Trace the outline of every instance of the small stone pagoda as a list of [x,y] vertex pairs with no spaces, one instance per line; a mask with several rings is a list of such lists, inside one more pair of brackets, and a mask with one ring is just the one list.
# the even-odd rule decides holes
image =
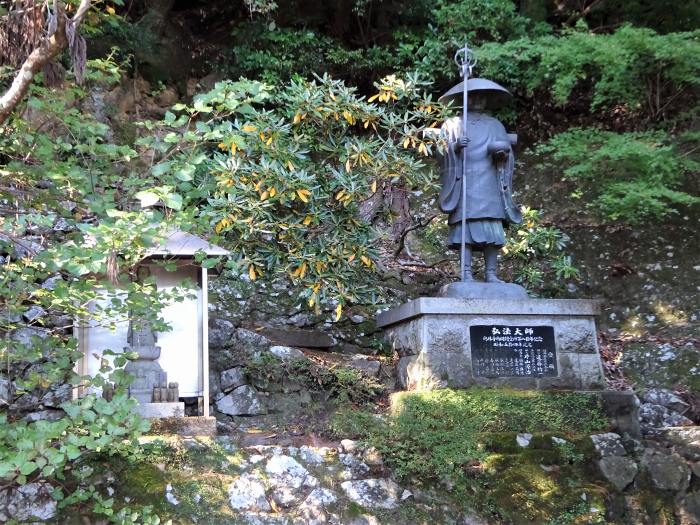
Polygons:
[[[84,356],[76,366],[80,375],[98,375],[104,359],[110,361],[114,358],[104,351],[108,349],[117,352],[135,352],[139,357],[128,363],[126,370],[136,378],[130,386],[130,395],[139,401],[139,411],[143,417],[153,418],[192,415],[209,416],[208,300],[207,287],[210,271],[195,261],[195,253],[204,253],[208,258],[227,255],[227,250],[209,243],[205,240],[183,231],[173,231],[167,235],[162,243],[150,249],[137,270],[140,279],[151,277],[159,290],[168,290],[187,282],[195,284],[194,294],[179,301],[167,304],[160,314],[171,327],[170,331],[159,333],[154,331],[150,323],[142,319],[116,320],[112,323],[92,323],[76,326],[79,347]],[[164,266],[165,260],[170,264],[167,270]],[[105,294],[105,303],[111,299]],[[80,394],[88,393],[84,389]]]

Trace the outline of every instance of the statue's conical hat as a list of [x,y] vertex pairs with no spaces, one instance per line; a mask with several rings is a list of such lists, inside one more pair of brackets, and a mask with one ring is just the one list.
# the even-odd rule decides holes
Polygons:
[[[483,93],[487,96],[487,106],[492,109],[502,106],[507,103],[511,96],[510,92],[500,85],[490,80],[482,78],[472,78],[468,80],[467,89],[469,93],[477,91]],[[463,94],[463,81],[454,86],[441,96],[438,100],[445,104],[451,101],[453,105],[461,105]]]

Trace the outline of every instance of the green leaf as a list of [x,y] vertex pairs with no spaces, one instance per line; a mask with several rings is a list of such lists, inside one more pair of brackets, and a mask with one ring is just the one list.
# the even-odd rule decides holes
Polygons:
[[155,204],[160,200],[159,196],[155,193],[151,191],[147,191],[138,192],[135,196],[135,198],[139,199],[143,208],[151,206]]
[[39,468],[38,467],[37,465],[34,461],[30,461],[28,462],[22,463],[19,468],[19,472],[23,475],[25,476],[29,475]]

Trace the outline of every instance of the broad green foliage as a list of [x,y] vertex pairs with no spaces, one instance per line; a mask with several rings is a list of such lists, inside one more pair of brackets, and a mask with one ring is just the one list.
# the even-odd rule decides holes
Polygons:
[[694,58],[700,51],[700,32],[691,32],[660,35],[649,29],[624,26],[611,34],[593,34],[583,28],[566,33],[560,37],[548,35],[537,38],[524,38],[501,43],[489,43],[479,47],[480,75],[503,83],[521,95],[528,97],[550,97],[554,104],[562,106],[580,106],[581,98],[594,111],[614,111],[641,116],[653,120],[661,120],[687,106],[692,90],[700,84],[700,65]]
[[[546,24],[535,24],[529,19],[518,14],[514,3],[509,0],[462,0],[456,2],[441,0],[431,5],[426,17],[427,29],[422,32],[406,31],[397,33],[397,66],[417,71],[427,78],[442,82],[452,82],[458,78],[458,72],[452,58],[456,50],[468,43],[472,48],[484,42],[502,42],[513,39],[526,37],[530,33],[538,34],[547,31]],[[482,76],[480,67],[477,67],[476,76]]]
[[522,207],[523,221],[520,225],[511,225],[509,235],[503,250],[504,259],[512,261],[515,266],[515,279],[529,290],[545,295],[557,294],[566,282],[580,278],[579,270],[572,264],[571,256],[566,255],[565,249],[569,241],[568,236],[554,226],[544,226],[540,223],[542,218],[542,212],[528,207]]
[[[73,324],[101,323],[110,326],[118,319],[124,321],[133,316],[152,321],[156,330],[168,329],[158,315],[163,305],[188,293],[183,287],[166,294],[156,289],[152,280],[140,283],[130,281],[129,272],[161,234],[162,213],[126,211],[142,183],[129,169],[137,154],[132,148],[109,143],[106,126],[79,109],[75,102],[86,95],[82,90],[70,87],[60,94],[36,86],[27,104],[27,119],[14,118],[0,132],[0,199],[4,203],[0,213],[0,322],[0,360],[3,364],[0,379],[8,404],[0,419],[0,478],[3,484],[22,484],[42,479],[56,484],[55,496],[63,507],[88,500],[98,503],[93,510],[116,523],[157,523],[157,518],[131,508],[128,513],[133,519],[121,517],[88,479],[92,469],[89,462],[106,454],[130,458],[138,454],[137,435],[148,427],[133,411],[134,401],[127,399],[125,388],[131,379],[122,371],[130,355],[106,353],[97,377],[85,377],[76,372],[76,361],[82,356],[71,333]],[[114,81],[114,64],[104,61],[90,64],[88,82]],[[103,388],[108,382],[116,394],[110,402],[92,393],[81,399],[71,400],[73,389]],[[32,414],[47,407],[60,408],[65,414],[57,420],[37,420]],[[42,309],[36,317],[28,313]],[[53,388],[66,385],[57,393]]]
[[[155,181],[186,196],[184,208],[196,207],[201,226],[233,252],[227,268],[252,280],[262,277],[292,281],[304,302],[319,312],[321,305],[335,305],[337,319],[345,302],[377,302],[379,291],[370,278],[375,268],[377,236],[370,219],[382,210],[383,194],[395,186],[429,185],[430,173],[421,159],[430,155],[436,145],[422,135],[421,128],[442,118],[442,108],[420,92],[424,85],[416,79],[401,80],[390,76],[377,85],[378,93],[366,101],[351,88],[326,76],[312,81],[295,80],[280,88],[248,81],[218,83],[212,92],[195,97],[192,106],[177,105],[159,126],[159,138],[147,138],[140,143],[161,152],[163,159],[151,169]],[[374,199],[379,203],[379,211],[363,211]]]
[[[575,182],[579,190],[579,197],[586,196],[589,206],[607,220],[620,220],[633,224],[657,221],[677,212],[679,207],[700,204],[699,198],[683,191],[682,186],[686,175],[700,169],[700,164],[684,151],[685,137],[676,138],[664,132],[615,133],[592,128],[572,130],[556,135],[547,143],[538,148],[538,152],[549,154],[558,167],[562,167],[562,176]],[[696,136],[688,134],[687,139],[697,144]]]

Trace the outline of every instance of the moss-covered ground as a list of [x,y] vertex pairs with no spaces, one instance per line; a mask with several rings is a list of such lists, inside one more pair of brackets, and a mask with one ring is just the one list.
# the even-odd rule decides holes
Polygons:
[[[391,412],[383,418],[358,410],[340,411],[330,423],[337,435],[352,435],[379,449],[387,463],[400,478],[425,490],[445,495],[453,506],[476,511],[493,523],[523,524],[604,523],[605,499],[609,487],[599,478],[594,462],[594,450],[589,435],[608,428],[598,395],[567,392],[541,392],[478,388],[469,390],[444,390],[422,393],[400,393],[393,396]],[[533,434],[526,447],[518,444],[518,434]]]
[[[566,392],[536,392],[496,389],[448,390],[394,394],[390,408],[380,414],[348,407],[332,416],[328,430],[330,439],[356,438],[381,452],[385,468],[368,476],[394,476],[401,485],[415,494],[392,510],[366,509],[343,497],[337,451],[327,446],[323,465],[304,464],[324,487],[329,487],[340,499],[331,508],[345,523],[360,515],[371,513],[383,524],[460,523],[465,514],[478,514],[490,524],[549,525],[606,523],[604,516],[614,491],[598,476],[590,434],[608,429],[598,395]],[[242,473],[261,469],[265,462],[252,459],[261,447],[245,448],[232,436],[220,436],[215,439],[154,436],[144,440],[143,453],[138,461],[105,460],[95,471],[92,481],[103,492],[109,487],[117,509],[127,505],[150,505],[157,515],[176,524],[205,524],[217,525],[247,523],[245,516],[229,507],[228,487]],[[62,515],[62,524],[84,523],[78,517]],[[532,434],[526,447],[518,443],[518,434]],[[271,514],[284,522],[285,509]],[[264,447],[269,455],[273,447]],[[285,447],[283,454],[293,454]]]

